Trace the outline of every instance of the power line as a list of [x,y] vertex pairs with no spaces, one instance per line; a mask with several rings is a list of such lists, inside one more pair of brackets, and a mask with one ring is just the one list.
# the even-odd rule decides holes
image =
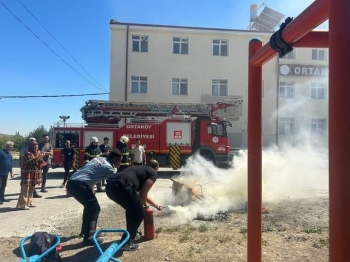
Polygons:
[[88,94],[77,94],[59,95],[35,95],[17,96],[0,96],[0,99],[6,99],[27,98],[52,98],[69,97],[87,96],[92,96],[101,95],[110,94],[108,93],[92,93]]
[[28,30],[40,41],[54,54],[63,62],[75,72],[92,85],[97,88],[103,91],[107,91],[102,88],[96,85],[89,80],[80,73],[75,69],[61,57],[52,49],[38,36],[18,17],[0,0],[0,3],[16,18],[22,25],[26,27],[27,31]]
[[35,16],[20,0],[17,0],[26,10],[44,29],[59,45],[78,65],[96,82],[102,89],[104,87],[87,71],[68,51],[53,35],[36,17]]

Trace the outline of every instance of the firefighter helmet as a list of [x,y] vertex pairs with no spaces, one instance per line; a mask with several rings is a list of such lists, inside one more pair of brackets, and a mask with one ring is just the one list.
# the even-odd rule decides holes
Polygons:
[[98,138],[96,137],[92,137],[90,140],[90,142],[96,142],[97,143],[98,142]]
[[121,136],[120,141],[120,142],[124,143],[128,143],[129,142],[129,138],[126,136]]

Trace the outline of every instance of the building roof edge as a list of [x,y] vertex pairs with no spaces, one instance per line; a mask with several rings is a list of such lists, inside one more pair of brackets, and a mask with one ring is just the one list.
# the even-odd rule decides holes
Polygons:
[[150,27],[163,28],[182,29],[201,30],[208,30],[219,31],[238,32],[249,32],[266,33],[271,34],[274,32],[270,31],[258,31],[239,29],[220,28],[202,27],[188,26],[168,25],[147,24],[137,23],[126,23],[117,21],[113,19],[110,20],[110,25],[120,25],[131,26]]

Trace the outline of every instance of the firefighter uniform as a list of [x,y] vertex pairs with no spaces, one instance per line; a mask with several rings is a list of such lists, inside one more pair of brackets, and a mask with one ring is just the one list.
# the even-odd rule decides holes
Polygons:
[[129,140],[128,137],[124,136],[123,136],[119,139],[121,140],[117,142],[116,148],[120,150],[122,153],[123,158],[122,158],[120,166],[118,169],[118,171],[121,171],[130,166],[130,162],[129,158],[130,156],[130,152],[128,148],[127,144]]
[[98,145],[95,146],[91,144],[87,147],[86,146],[84,157],[84,164],[85,164],[94,158],[97,157],[101,156],[102,153]]

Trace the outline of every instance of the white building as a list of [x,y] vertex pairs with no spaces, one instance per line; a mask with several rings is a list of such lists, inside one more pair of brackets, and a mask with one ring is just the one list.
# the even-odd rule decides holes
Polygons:
[[[229,132],[231,147],[247,147],[248,44],[251,39],[257,37],[261,39],[265,45],[269,40],[272,32],[260,32],[256,31],[155,25],[120,23],[111,19],[111,65],[110,100],[114,101],[157,102],[180,102],[203,103],[220,101],[231,98],[240,98],[244,99],[240,120],[235,122]],[[328,75],[328,61],[327,50],[319,49],[296,49],[284,58],[275,57],[263,66],[263,140],[264,146],[280,143],[286,140],[297,141],[300,133],[313,137],[324,138],[327,129],[328,107],[327,93]]]

